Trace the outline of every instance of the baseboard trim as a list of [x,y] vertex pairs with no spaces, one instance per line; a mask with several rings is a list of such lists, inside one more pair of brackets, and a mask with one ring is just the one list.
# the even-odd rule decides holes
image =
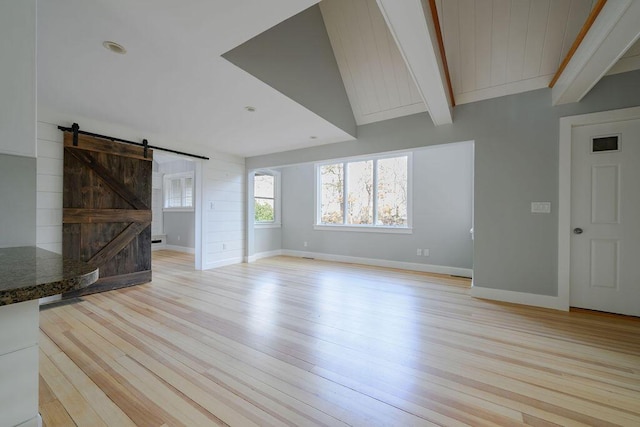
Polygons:
[[554,309],[564,311],[568,311],[569,307],[562,299],[556,296],[550,296],[505,290],[474,286],[473,283],[470,291],[470,295],[477,298],[493,300],[537,307]]
[[260,259],[272,257],[277,256],[279,256],[283,254],[283,250],[271,250],[273,251],[268,251],[257,253],[253,255],[246,257],[245,256],[244,262],[249,263],[256,261]]
[[195,254],[195,248],[184,247],[175,245],[167,245],[169,244],[163,246],[162,249],[180,252],[192,254]]
[[243,257],[236,257],[232,258],[229,258],[212,262],[206,264],[205,269],[204,267],[205,270],[210,269],[212,269],[222,267],[230,265],[239,264],[243,262]]
[[281,255],[297,257],[305,257],[328,261],[350,263],[368,265],[380,267],[394,268],[407,270],[467,277],[472,277],[473,269],[444,266],[425,264],[407,262],[379,259],[359,257],[313,252],[290,250],[282,250]]

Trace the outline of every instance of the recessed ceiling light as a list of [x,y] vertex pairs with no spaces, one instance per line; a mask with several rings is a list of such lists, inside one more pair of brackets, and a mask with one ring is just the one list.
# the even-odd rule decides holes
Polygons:
[[246,106],[244,107],[246,111],[250,112],[254,112],[256,111],[256,107],[250,106]]
[[104,41],[103,44],[104,47],[112,52],[119,54],[124,54],[127,52],[125,48],[121,45],[112,41]]
[[317,139],[317,136],[311,136],[308,138],[313,139]]

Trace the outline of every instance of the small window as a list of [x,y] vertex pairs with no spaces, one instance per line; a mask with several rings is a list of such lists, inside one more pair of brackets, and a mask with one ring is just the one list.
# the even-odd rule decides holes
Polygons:
[[613,151],[619,151],[619,135],[613,135],[609,136],[597,137],[592,138],[592,151],[593,153]]
[[276,180],[274,175],[260,172],[256,172],[254,178],[254,215],[256,223],[274,223],[276,219],[276,208],[275,204],[276,198]]
[[163,184],[164,190],[164,210],[193,210],[194,204],[194,176],[193,172],[186,172],[188,173],[172,174],[168,174],[164,176]]

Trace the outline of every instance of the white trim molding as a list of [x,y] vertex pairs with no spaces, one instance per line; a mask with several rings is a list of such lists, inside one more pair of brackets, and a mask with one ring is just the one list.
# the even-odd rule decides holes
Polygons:
[[559,151],[559,189],[558,212],[558,298],[561,309],[568,310],[570,305],[570,288],[571,278],[570,274],[571,256],[571,160],[572,129],[579,126],[622,121],[640,119],[640,107],[633,107],[624,109],[592,113],[560,118]]
[[320,260],[338,262],[367,265],[379,267],[402,269],[406,270],[459,276],[472,278],[472,269],[407,262],[379,259],[349,256],[333,254],[314,252],[291,250],[281,250],[281,255],[297,257],[312,258]]
[[226,266],[231,265],[243,263],[243,257],[232,257],[234,258],[229,258],[212,262],[207,263],[206,266],[205,270],[217,268]]
[[491,300],[539,307],[567,311],[569,307],[564,305],[559,297],[519,292],[492,288],[480,287],[473,285],[470,290],[470,294],[472,297]]
[[338,225],[322,224],[313,224],[313,230],[328,231],[351,232],[368,232],[379,233],[412,234],[414,230],[410,227],[391,227],[367,225],[344,225],[336,224]]
[[158,250],[162,249],[174,251],[191,254],[195,254],[195,248],[186,247],[166,244],[164,247],[158,248]]
[[283,251],[281,250],[275,250],[271,251],[268,251],[257,253],[253,255],[246,257],[245,258],[244,262],[249,263],[254,262],[260,259],[273,257],[283,255]]

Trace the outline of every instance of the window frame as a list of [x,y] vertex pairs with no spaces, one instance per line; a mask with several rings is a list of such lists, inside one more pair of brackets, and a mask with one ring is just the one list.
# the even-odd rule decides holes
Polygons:
[[[254,228],[281,228],[281,208],[280,185],[280,174],[278,171],[263,169],[259,170],[255,170],[251,175],[252,179],[251,186],[251,199],[254,205],[254,209],[252,211]],[[255,221],[255,202],[256,198],[265,199],[269,198],[257,197],[255,194],[255,176],[266,175],[274,177],[274,196],[273,200],[274,212],[274,221]]]
[[[413,166],[413,151],[400,151],[375,155],[351,157],[329,160],[315,163],[314,202],[315,217],[313,226],[314,230],[361,232],[394,233],[399,234],[413,234],[412,221]],[[407,218],[406,225],[400,226],[376,225],[378,213],[378,160],[407,156]],[[373,161],[373,186],[374,190],[373,197],[373,224],[350,224],[346,223],[348,215],[348,190],[347,186],[348,180],[348,164],[365,161]],[[321,222],[322,214],[321,188],[321,167],[327,165],[343,163],[343,200],[342,204],[343,224],[325,224]]]
[[[163,186],[162,190],[163,198],[163,212],[194,212],[196,200],[195,199],[195,175],[194,171],[187,171],[189,172],[172,173],[163,175]],[[168,191],[171,180],[180,179],[181,185],[181,207],[167,207]],[[192,203],[190,207],[184,206],[185,200],[185,180],[191,177],[192,183],[191,187],[192,197]]]

